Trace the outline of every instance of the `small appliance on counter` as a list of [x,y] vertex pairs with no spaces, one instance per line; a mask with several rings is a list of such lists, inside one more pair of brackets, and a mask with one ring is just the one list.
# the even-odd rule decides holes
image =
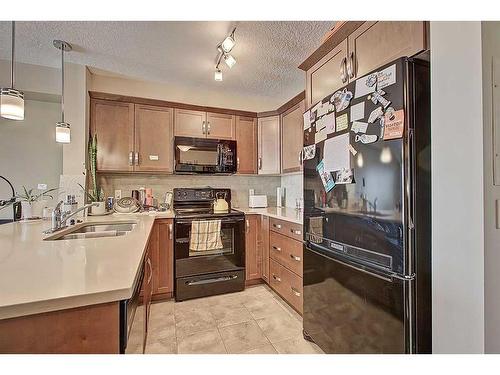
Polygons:
[[267,199],[267,195],[250,195],[249,198],[249,202],[248,206],[251,208],[267,208],[268,206]]

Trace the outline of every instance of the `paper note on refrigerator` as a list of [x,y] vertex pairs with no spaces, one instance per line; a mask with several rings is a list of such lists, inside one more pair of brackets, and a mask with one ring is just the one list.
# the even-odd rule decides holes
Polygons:
[[355,94],[354,98],[358,98],[369,94],[375,91],[376,87],[376,86],[372,81],[372,75],[367,75],[369,76],[362,77],[356,80],[355,83]]
[[382,70],[377,73],[377,89],[381,89],[388,86],[393,84],[396,83],[396,65],[394,64]]
[[327,135],[328,135],[326,127],[323,127],[321,130],[315,133],[315,144],[319,143],[327,139]]
[[344,130],[348,128],[349,123],[348,122],[348,117],[347,113],[341,115],[336,118],[336,131],[339,132]]
[[351,131],[357,134],[358,133],[366,133],[368,125],[366,122],[354,121],[351,127]]
[[365,116],[365,103],[364,101],[357,104],[351,106],[350,111],[350,120],[353,121],[359,120],[364,118]]
[[350,169],[350,147],[349,132],[329,139],[324,142],[324,149],[323,153],[324,159],[324,169],[327,171],[337,171],[343,169]]
[[335,113],[333,112],[327,115],[322,118],[323,122],[323,124],[326,128],[327,135],[332,133],[335,132]]
[[310,109],[303,114],[303,129],[306,130],[310,128],[311,127],[310,114]]

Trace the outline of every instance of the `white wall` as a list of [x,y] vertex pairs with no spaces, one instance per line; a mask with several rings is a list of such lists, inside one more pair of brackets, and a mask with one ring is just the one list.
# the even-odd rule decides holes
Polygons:
[[294,174],[284,175],[281,178],[281,187],[285,188],[285,200],[282,204],[286,207],[296,208],[296,199],[303,198],[303,178],[302,173],[298,174]]
[[431,53],[432,159],[432,228],[433,352],[438,353],[480,353],[484,351],[484,264],[483,155],[482,92],[481,75],[482,66],[481,55],[481,22],[430,22]]
[[[60,95],[61,91],[61,76],[60,69],[36,65],[20,63],[16,63],[15,87],[20,90],[26,92],[31,92],[56,95]],[[0,87],[10,87],[10,61],[4,60],[0,60]]]
[[[0,173],[11,181],[17,193],[21,192],[23,184],[28,188],[36,188],[38,183],[45,183],[50,188],[57,188],[59,184],[59,177],[62,172],[62,145],[55,143],[55,123],[59,121],[60,111],[60,105],[55,103],[25,100],[25,120],[19,122],[0,118]],[[11,196],[11,191],[9,187],[4,181],[0,181],[0,199],[5,199]],[[0,210],[0,219],[12,219],[12,213],[11,209]]]
[[[483,82],[484,150],[484,191],[485,245],[485,353],[500,353],[500,274],[499,270],[500,264],[500,230],[496,228],[495,209],[495,201],[500,199],[500,186],[493,185],[493,164],[494,154],[493,145],[494,141],[492,109],[493,99],[492,93],[495,89],[498,96],[500,83],[498,79],[500,72],[499,66],[500,56],[500,22],[482,22]],[[497,60],[496,83],[492,78],[493,59]],[[500,130],[498,126],[500,118],[496,118],[497,128],[495,133],[498,138]],[[496,88],[492,87],[494,83],[498,84]]]
[[115,77],[92,74],[92,91],[111,93],[129,96],[141,97],[199,105],[253,111],[257,112],[273,110],[284,104],[273,97],[264,98],[262,97],[254,97],[246,95],[221,95],[219,91],[200,90],[192,86],[176,86],[167,84],[143,81],[122,77]]

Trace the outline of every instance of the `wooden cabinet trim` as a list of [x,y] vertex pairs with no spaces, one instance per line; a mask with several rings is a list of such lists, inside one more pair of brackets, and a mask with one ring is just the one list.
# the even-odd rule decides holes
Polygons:
[[250,117],[257,117],[257,113],[255,112],[240,110],[224,108],[204,106],[162,100],[129,96],[107,93],[93,91],[89,91],[90,98],[95,99],[100,99],[112,101],[156,106],[200,111],[205,112],[210,112],[224,114],[229,114]]
[[326,56],[332,49],[336,47],[341,43],[351,34],[359,27],[365,22],[363,21],[349,21],[343,23],[335,32],[314,51],[305,61],[300,64],[298,68],[302,70],[307,71],[310,69]]

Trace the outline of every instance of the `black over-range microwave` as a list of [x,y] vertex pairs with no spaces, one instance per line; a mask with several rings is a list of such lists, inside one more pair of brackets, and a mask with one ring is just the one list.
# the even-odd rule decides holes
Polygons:
[[174,142],[174,147],[175,173],[183,174],[184,173],[192,174],[201,173],[216,173],[229,174],[236,173],[237,166],[236,141],[200,138],[182,137],[175,137]]

